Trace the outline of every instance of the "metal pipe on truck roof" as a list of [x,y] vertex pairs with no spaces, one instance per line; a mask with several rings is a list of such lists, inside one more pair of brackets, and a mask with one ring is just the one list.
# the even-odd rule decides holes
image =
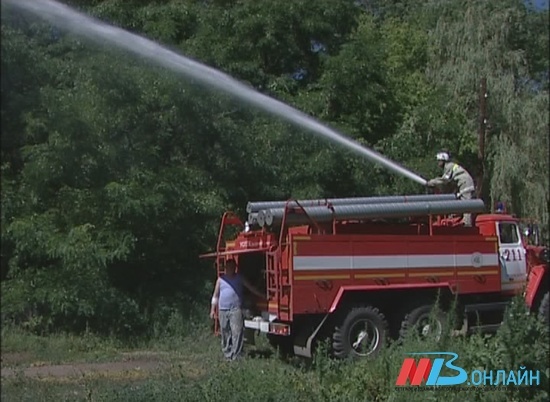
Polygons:
[[[310,222],[307,216],[319,223],[331,222],[333,218],[339,220],[356,220],[374,218],[400,218],[414,216],[449,214],[476,213],[482,212],[486,209],[483,200],[477,199],[473,200],[436,201],[428,202],[400,203],[370,204],[372,205],[336,205],[331,209],[326,206],[306,207],[304,209],[307,215],[299,212],[295,213],[287,213],[286,220],[289,224],[306,224]],[[278,208],[265,210],[265,225],[271,226],[280,224],[284,213],[284,208]]]
[[266,211],[264,210],[260,210],[262,211],[257,212],[257,222],[260,227],[262,227],[265,225],[266,221]]
[[[328,204],[336,205],[371,204],[394,203],[404,203],[426,201],[435,201],[456,200],[456,194],[426,194],[424,195],[411,195],[389,196],[365,197],[340,198],[326,199],[297,200],[299,204],[304,207],[325,206]],[[263,202],[249,202],[246,209],[248,213],[252,213],[275,208],[284,208],[288,201],[265,201]],[[294,207],[298,206],[295,201],[290,201],[289,205]]]
[[250,225],[258,225],[258,213],[249,213],[247,221],[249,224]]

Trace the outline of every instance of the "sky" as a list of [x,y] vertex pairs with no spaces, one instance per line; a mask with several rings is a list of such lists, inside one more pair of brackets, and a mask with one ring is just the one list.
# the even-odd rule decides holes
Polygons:
[[549,0],[530,0],[536,5],[534,6],[538,9],[548,9],[549,7]]

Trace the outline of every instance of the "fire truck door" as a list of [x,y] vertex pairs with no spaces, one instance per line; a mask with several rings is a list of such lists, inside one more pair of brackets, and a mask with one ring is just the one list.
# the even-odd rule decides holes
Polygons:
[[521,238],[517,224],[513,222],[497,222],[498,228],[499,250],[500,257],[503,268],[501,276],[503,290],[512,289],[520,289],[524,284],[527,277],[526,251],[522,243]]

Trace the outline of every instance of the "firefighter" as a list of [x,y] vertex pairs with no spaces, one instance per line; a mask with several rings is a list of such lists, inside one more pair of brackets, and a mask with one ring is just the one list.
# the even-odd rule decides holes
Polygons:
[[263,294],[250,285],[246,279],[236,272],[237,268],[236,260],[230,259],[225,266],[225,274],[219,277],[216,283],[211,303],[210,318],[216,319],[216,307],[218,310],[218,316],[220,328],[222,351],[227,360],[234,360],[241,357],[243,347],[244,333],[244,316],[242,307],[243,303],[243,286],[261,298],[266,298]]
[[[443,169],[443,176],[429,180],[427,184],[429,187],[444,186],[450,184],[454,184],[457,191],[457,198],[467,200],[475,198],[475,187],[474,182],[470,174],[461,166],[451,160],[450,152],[446,151],[437,152],[436,158],[439,167]],[[472,226],[472,218],[471,214],[463,214],[463,221],[465,226]]]

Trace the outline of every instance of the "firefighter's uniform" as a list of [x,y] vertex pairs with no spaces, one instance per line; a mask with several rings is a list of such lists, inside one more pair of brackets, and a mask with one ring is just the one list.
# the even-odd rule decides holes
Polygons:
[[[451,161],[449,155],[446,153],[440,153],[436,156],[438,161],[444,162],[443,175],[439,178],[432,179],[428,183],[429,186],[443,186],[452,183],[456,184],[457,194],[457,198],[467,200],[475,198],[475,187],[474,182],[470,174],[461,166]],[[472,226],[472,219],[471,214],[464,214],[463,219],[465,226]]]

